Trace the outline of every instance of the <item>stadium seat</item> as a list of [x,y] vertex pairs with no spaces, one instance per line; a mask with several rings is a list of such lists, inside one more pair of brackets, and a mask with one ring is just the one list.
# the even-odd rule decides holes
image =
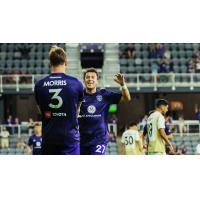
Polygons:
[[123,58],[121,59],[120,60],[120,66],[127,66],[128,64],[128,60]]
[[40,51],[35,53],[36,55],[36,59],[41,60],[43,59],[43,53],[44,52]]
[[36,57],[36,53],[34,52],[30,52],[29,55],[30,60],[31,59],[35,59]]
[[8,152],[9,155],[15,155],[16,151],[15,152],[15,148],[10,148]]
[[180,51],[184,51],[184,45],[185,47],[184,43],[177,43],[178,49]]
[[192,58],[193,54],[193,51],[191,50],[187,50],[185,55],[187,59],[188,59]]
[[16,154],[18,155],[22,155],[24,153],[24,149],[18,148],[16,148]]
[[180,51],[178,53],[179,58],[185,58],[186,56],[186,54],[184,50]]
[[192,43],[186,43],[184,44],[185,50],[193,50],[193,48]]
[[14,68],[19,69],[20,67],[20,60],[14,60]]
[[127,67],[127,72],[130,73],[134,73],[135,71],[135,67],[131,66]]
[[35,61],[36,65],[36,68],[44,66],[43,65],[43,61],[41,60],[37,60]]
[[136,73],[142,73],[143,68],[141,66],[137,66],[136,68],[135,66]]
[[12,68],[13,64],[13,60],[6,60],[6,64],[7,68]]
[[28,66],[28,61],[26,59],[22,59],[21,62],[21,68],[27,68]]
[[134,62],[135,63],[134,59],[128,59],[128,66],[134,66]]
[[144,59],[148,58],[149,56],[149,52],[147,51],[142,51],[141,53],[141,57]]
[[35,66],[35,60],[34,59],[30,59],[29,61],[28,59],[28,64],[29,68],[34,68]]
[[141,44],[140,43],[136,43],[134,46],[136,51],[140,51],[141,49]]

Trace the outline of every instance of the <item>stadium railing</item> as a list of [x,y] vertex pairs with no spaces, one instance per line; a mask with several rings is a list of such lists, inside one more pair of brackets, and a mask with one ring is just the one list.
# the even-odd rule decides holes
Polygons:
[[[155,75],[151,74],[125,74],[125,75],[127,82],[128,87],[133,87],[137,89],[138,91],[143,88],[154,88],[152,89],[157,92],[158,88],[171,88],[172,90],[176,90],[176,88],[184,88],[186,87],[190,89],[190,90],[194,90],[194,88],[200,87],[200,74],[189,74],[177,73],[179,74],[173,73],[166,73],[164,74],[159,74]],[[36,81],[47,75],[42,74],[44,75],[0,75],[0,91],[1,93],[8,89],[13,89],[17,92],[18,92],[22,89],[27,89],[32,91],[33,93],[34,89],[34,85]],[[101,87],[112,87],[114,88],[119,86],[113,81],[113,76],[104,74],[100,82],[101,83]]]

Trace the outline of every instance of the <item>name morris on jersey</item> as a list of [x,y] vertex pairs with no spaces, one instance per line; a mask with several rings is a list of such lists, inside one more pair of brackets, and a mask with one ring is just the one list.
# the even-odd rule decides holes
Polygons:
[[54,80],[50,81],[45,81],[43,86],[45,87],[52,86],[66,86],[67,84],[66,80]]

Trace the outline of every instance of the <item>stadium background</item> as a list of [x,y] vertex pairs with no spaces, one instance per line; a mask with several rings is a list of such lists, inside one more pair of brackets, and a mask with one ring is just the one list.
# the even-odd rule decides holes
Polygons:
[[[200,96],[199,98],[200,81],[199,52],[200,44],[194,43],[178,43],[150,44],[146,43],[128,44],[123,43],[117,44],[56,44],[66,49],[68,56],[68,68],[67,73],[81,79],[84,68],[93,67],[97,68],[101,76],[100,87],[119,91],[118,87],[113,80],[113,75],[119,72],[124,73],[132,96],[132,101],[126,104],[112,105],[110,116],[110,128],[118,137],[117,141],[110,142],[107,154],[120,154],[120,137],[126,126],[131,121],[136,119],[139,123],[140,127],[144,126],[143,122],[144,116],[153,109],[156,98],[164,98],[170,101],[170,114],[173,119],[171,127],[174,134],[173,143],[178,147],[185,145],[186,149],[186,154],[195,154],[197,145],[199,141],[200,127],[197,115],[196,105],[200,107]],[[5,43],[0,45],[0,114],[1,132],[6,125],[10,133],[9,140],[9,148],[0,148],[0,154],[27,154],[24,148],[15,148],[20,139],[26,144],[28,138],[32,133],[32,127],[28,121],[31,117],[35,122],[40,119],[36,108],[33,94],[34,82],[50,72],[49,66],[48,55],[49,49],[54,44],[41,43],[29,44]],[[180,123],[179,117],[184,116],[184,125],[186,132],[181,134],[179,129]],[[7,119],[11,114],[13,118],[19,118],[19,123],[13,119],[10,126]],[[117,118],[113,119],[113,113]]]

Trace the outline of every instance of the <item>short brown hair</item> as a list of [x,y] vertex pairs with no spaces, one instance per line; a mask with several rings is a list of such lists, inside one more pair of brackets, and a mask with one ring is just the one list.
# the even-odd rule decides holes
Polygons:
[[66,53],[64,49],[57,46],[53,46],[50,50],[49,55],[50,62],[50,66],[54,66],[52,67],[62,65],[65,63],[67,63],[67,57]]
[[83,79],[85,79],[86,74],[90,72],[96,73],[97,77],[98,80],[99,78],[99,74],[95,68],[90,68],[86,70],[83,75]]

